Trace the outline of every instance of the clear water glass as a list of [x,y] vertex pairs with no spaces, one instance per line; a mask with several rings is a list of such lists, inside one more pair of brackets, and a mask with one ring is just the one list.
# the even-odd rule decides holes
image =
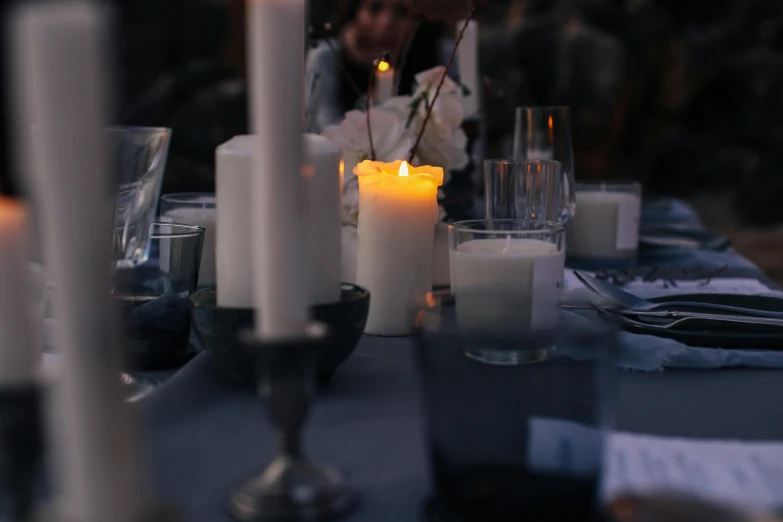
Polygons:
[[543,359],[531,359],[529,363],[510,366],[491,364],[468,356],[472,346],[481,345],[490,350],[535,349],[535,338],[526,333],[503,337],[487,336],[463,329],[447,296],[431,296],[416,318],[418,327],[416,358],[424,407],[424,419],[435,494],[425,506],[427,519],[451,522],[503,522],[514,520],[549,522],[599,520],[602,514],[598,499],[598,484],[602,465],[604,437],[612,426],[614,400],[613,363],[616,353],[616,333],[607,325],[596,325],[578,316],[564,312],[567,322],[557,332],[557,349]]
[[130,268],[146,261],[149,251],[149,239],[150,227],[155,220],[168,152],[171,130],[164,128],[118,126],[106,128],[106,135],[111,173],[115,181],[115,195],[113,203],[113,249],[117,268]]
[[574,215],[576,208],[575,177],[573,151],[571,133],[570,112],[568,107],[518,107],[516,111],[513,150],[513,157],[514,161],[531,160],[552,160],[560,162],[562,179],[561,190],[561,217],[557,221],[567,223]]
[[552,160],[531,160],[515,161],[488,159],[484,161],[485,205],[485,218],[490,219],[516,219],[537,220],[561,222],[563,215],[561,196],[562,184],[560,163]]
[[205,229],[204,243],[199,272],[199,287],[216,286],[216,240],[217,230],[216,197],[214,193],[173,193],[162,195],[160,201],[160,222],[171,222],[198,226]]

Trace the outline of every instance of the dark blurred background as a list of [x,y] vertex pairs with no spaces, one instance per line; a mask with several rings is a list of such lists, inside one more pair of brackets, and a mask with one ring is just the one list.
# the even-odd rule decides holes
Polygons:
[[[487,83],[485,107],[489,155],[498,156],[509,154],[514,107],[521,105],[571,105],[577,178],[631,178],[643,181],[647,194],[684,197],[696,205],[707,225],[730,235],[740,250],[769,271],[783,273],[783,176],[783,0],[491,0],[477,13],[481,26],[481,65]],[[120,88],[117,119],[121,124],[164,125],[175,129],[164,191],[214,190],[214,147],[233,136],[247,131],[244,73],[244,0],[114,0],[118,15],[116,30]],[[335,0],[311,0],[311,16],[314,28],[332,20]]]

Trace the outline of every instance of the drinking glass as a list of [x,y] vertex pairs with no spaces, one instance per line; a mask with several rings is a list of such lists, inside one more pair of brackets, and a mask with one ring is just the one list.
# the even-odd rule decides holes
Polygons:
[[127,368],[133,370],[156,370],[181,366],[195,355],[195,350],[189,343],[190,330],[189,295],[196,290],[205,232],[201,227],[178,224],[154,223],[150,230],[150,255],[147,262],[130,269],[119,270],[115,273],[113,299],[121,308],[124,360]]
[[478,220],[452,223],[449,228],[451,275],[451,286],[456,304],[456,319],[461,329],[490,336],[512,336],[522,333],[530,334],[530,342],[535,337],[536,351],[527,346],[502,351],[490,350],[480,344],[470,349],[469,356],[497,364],[518,364],[527,362],[527,357],[544,355],[554,347],[554,333],[559,321],[559,303],[563,287],[565,254],[565,230],[563,225],[554,222],[523,220]]
[[598,505],[598,483],[603,455],[603,439],[611,426],[613,406],[612,362],[615,355],[615,333],[608,325],[595,325],[573,314],[563,314],[571,318],[557,333],[557,349],[542,360],[511,366],[490,365],[468,355],[472,346],[479,345],[499,351],[530,347],[532,338],[525,332],[506,337],[488,336],[463,329],[447,296],[431,295],[417,316],[416,360],[423,398],[426,433],[435,494],[425,506],[429,520],[452,522],[504,522],[512,520],[551,522],[594,520],[600,516]]
[[216,282],[216,252],[215,248],[217,219],[216,212],[216,199],[214,193],[174,193],[161,195],[160,206],[160,220],[164,222],[173,222],[203,227],[205,231],[204,242],[198,285],[199,287],[214,286]]
[[515,161],[488,159],[484,163],[485,201],[485,218],[494,220],[501,219],[522,219],[552,221],[561,221],[563,214],[561,196],[561,172],[559,162],[548,160],[531,160]]
[[108,147],[111,172],[116,185],[115,195],[113,203],[113,249],[117,268],[130,268],[146,261],[149,251],[149,237],[150,227],[155,219],[168,152],[171,130],[166,128],[138,127],[117,126],[107,128],[105,133]]
[[639,183],[630,181],[598,181],[578,183],[576,187],[577,201],[579,212],[568,225],[568,256],[582,268],[624,268],[635,264],[638,246],[641,209],[642,188]]
[[557,221],[567,223],[574,215],[576,204],[574,163],[572,145],[569,107],[519,107],[516,111],[514,138],[513,157],[515,161],[540,159],[541,160],[554,160],[560,162],[562,179],[561,188],[561,217]]

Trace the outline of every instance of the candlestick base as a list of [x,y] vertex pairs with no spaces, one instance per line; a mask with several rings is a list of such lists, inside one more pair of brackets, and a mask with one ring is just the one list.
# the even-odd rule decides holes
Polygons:
[[300,434],[315,390],[317,355],[330,342],[326,327],[320,323],[313,323],[302,338],[279,341],[259,341],[248,331],[239,336],[243,344],[257,353],[257,390],[266,403],[270,419],[278,432],[279,445],[277,455],[263,472],[247,481],[231,494],[229,501],[229,511],[235,519],[244,522],[275,521],[309,521],[330,518],[347,513],[356,505],[356,495],[339,472],[327,466],[316,466],[302,454]]

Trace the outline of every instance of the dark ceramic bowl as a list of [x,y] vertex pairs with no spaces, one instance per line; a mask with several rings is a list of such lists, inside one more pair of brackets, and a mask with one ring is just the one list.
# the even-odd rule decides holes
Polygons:
[[[255,359],[252,350],[241,343],[238,336],[239,332],[252,329],[254,312],[252,308],[229,308],[216,306],[216,288],[208,288],[191,295],[189,299],[193,324],[202,346],[209,352],[221,371],[233,381],[250,389],[255,389]],[[353,352],[363,332],[368,315],[370,296],[367,290],[349,283],[341,283],[341,301],[312,307],[314,320],[327,324],[330,332],[329,345],[319,353],[318,376],[319,384],[325,384],[331,379],[337,369]]]

